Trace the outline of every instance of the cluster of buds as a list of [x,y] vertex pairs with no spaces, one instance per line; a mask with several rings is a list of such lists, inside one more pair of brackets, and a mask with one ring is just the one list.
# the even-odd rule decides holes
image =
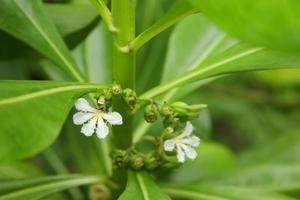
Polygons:
[[98,104],[103,107],[111,107],[112,103],[112,97],[121,97],[130,108],[130,109],[134,109],[136,107],[137,101],[137,97],[136,92],[129,88],[123,89],[122,88],[119,84],[115,83],[114,83],[111,88],[104,89],[96,98],[98,99]]
[[160,159],[153,154],[154,153],[144,154],[133,149],[128,149],[127,151],[123,150],[115,150],[113,153],[113,164],[118,168],[130,168],[134,170],[145,170],[152,171],[156,169],[160,166]]
[[145,107],[145,113],[144,115],[147,122],[151,123],[155,122],[158,118],[159,115],[164,118],[164,126],[167,127],[171,127],[175,129],[179,128],[180,124],[187,121],[191,120],[197,117],[200,111],[201,111],[207,106],[203,104],[189,105],[183,102],[175,102],[170,104],[164,103],[161,105],[152,101],[150,104]]

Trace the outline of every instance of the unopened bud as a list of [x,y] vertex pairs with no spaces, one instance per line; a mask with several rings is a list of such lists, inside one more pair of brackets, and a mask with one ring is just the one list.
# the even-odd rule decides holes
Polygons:
[[167,127],[166,130],[168,133],[173,133],[174,132],[174,128],[170,127]]
[[187,114],[189,110],[188,108],[188,104],[187,104],[183,102],[174,102],[176,103],[172,103],[170,107],[174,110],[173,111],[180,115],[185,115]]
[[146,156],[144,160],[145,164],[145,167],[146,169],[151,171],[157,169],[159,166],[160,162],[151,154],[150,154]]
[[156,121],[158,117],[158,110],[156,106],[152,104],[150,105],[149,105],[145,107],[145,111],[144,116],[146,121],[150,123],[152,123]]
[[142,157],[139,155],[133,155],[130,159],[130,165],[133,169],[138,170],[142,169],[143,165],[144,167],[144,162]]
[[170,116],[172,113],[172,109],[167,105],[165,104],[161,106],[160,110],[160,114],[163,116]]
[[128,159],[128,157],[126,151],[120,150],[115,150],[113,156],[113,161],[114,165],[118,168],[122,168],[127,167]]
[[97,102],[98,102],[99,105],[104,105],[106,102],[105,96],[100,96]]
[[189,108],[190,110],[195,112],[199,112],[205,108],[207,108],[207,105],[205,104],[197,104],[193,105],[190,105]]
[[137,101],[136,95],[135,91],[131,90],[133,89],[127,88],[123,90],[122,94],[123,98],[127,104],[128,104],[131,109],[134,109],[136,105]]
[[118,84],[114,84],[111,89],[113,94],[113,95],[118,96],[122,93],[122,89],[120,85]]

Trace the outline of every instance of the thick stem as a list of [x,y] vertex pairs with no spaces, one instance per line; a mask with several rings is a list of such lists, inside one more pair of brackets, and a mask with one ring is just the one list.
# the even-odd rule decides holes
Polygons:
[[[112,0],[112,14],[115,25],[118,31],[115,33],[114,38],[113,61],[113,80],[120,84],[124,88],[128,88],[135,89],[135,52],[127,52],[121,51],[120,47],[125,46],[135,37],[135,0]],[[115,148],[121,149],[125,149],[129,148],[132,144],[133,126],[133,118],[131,114],[129,108],[124,102],[119,99],[113,101],[113,108],[115,111],[120,112],[123,118],[123,126],[114,126],[113,131],[113,141]],[[113,176],[115,180],[119,184],[121,190],[125,187],[126,183],[126,179],[127,175],[125,170],[115,170]],[[116,191],[113,195],[118,196],[121,191]]]
[[[113,79],[118,83],[124,88],[128,88],[135,89],[135,53],[131,52],[125,53],[121,51],[119,47],[128,44],[135,36],[135,0],[112,0],[112,13],[115,24],[118,30],[115,34],[114,41],[115,45],[113,51]],[[123,117],[123,126],[114,126],[114,143],[117,148],[125,149],[131,146],[132,142],[132,117],[129,109],[121,100],[115,100],[114,103],[114,110],[120,112]]]

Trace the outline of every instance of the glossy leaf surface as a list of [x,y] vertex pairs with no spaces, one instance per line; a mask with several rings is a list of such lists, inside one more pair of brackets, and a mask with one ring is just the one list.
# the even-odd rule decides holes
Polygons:
[[55,63],[69,75],[74,80],[83,81],[82,77],[75,65],[73,60],[68,50],[54,24],[45,13],[45,12],[40,1],[32,0],[5,0],[1,2],[0,13],[0,29],[1,29],[9,33],[15,37],[21,40],[48,58]]
[[5,161],[23,158],[34,154],[50,145],[58,135],[66,117],[72,106],[74,101],[80,96],[91,91],[95,91],[98,87],[90,84],[84,84],[60,82],[38,81],[0,81],[0,117],[1,121],[0,126],[0,161]]
[[153,180],[150,175],[145,172],[137,172],[129,171],[127,186],[124,192],[119,198],[119,200],[126,200],[130,199],[141,200],[170,200],[170,198],[162,192],[161,192],[159,188],[153,181]]
[[241,1],[233,0],[220,1],[216,0],[190,0],[193,4],[226,31],[242,40],[246,41],[258,46],[265,46],[281,50],[296,51],[300,51],[300,40],[298,36],[300,33],[300,15],[299,11],[300,7],[300,2],[296,0],[279,0],[275,1],[271,0],[266,0],[262,1],[258,0],[245,0]]
[[36,178],[20,179],[5,181],[0,181],[0,200],[19,200],[28,199],[35,200],[44,198],[49,195],[63,190],[79,186],[93,184],[99,182],[101,178],[90,176],[68,175],[61,175],[63,176],[44,177]]

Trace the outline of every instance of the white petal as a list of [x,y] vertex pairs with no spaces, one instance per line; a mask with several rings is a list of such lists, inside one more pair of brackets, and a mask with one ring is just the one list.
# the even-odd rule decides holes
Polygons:
[[164,142],[164,150],[167,151],[173,151],[175,147],[175,141],[171,139],[167,140]]
[[187,144],[193,147],[195,147],[199,146],[200,142],[200,138],[196,136],[192,136],[187,138],[182,139],[182,143]]
[[83,124],[92,118],[95,115],[92,113],[78,112],[74,114],[73,117],[73,123],[77,125],[81,125]]
[[184,163],[185,161],[185,153],[184,152],[179,145],[176,146],[177,150],[177,159],[179,162]]
[[113,125],[119,125],[123,124],[122,117],[118,112],[109,112],[104,114],[103,113],[103,118],[109,123]]
[[181,144],[181,146],[183,149],[187,157],[193,160],[197,157],[197,152],[191,147],[187,145]]
[[193,125],[188,121],[186,124],[186,125],[182,133],[179,137],[179,138],[183,138],[191,135],[193,131]]
[[107,136],[109,132],[109,128],[108,127],[105,123],[101,117],[99,117],[97,125],[96,133],[98,138],[102,139],[106,137]]
[[97,119],[98,118],[94,117],[85,124],[83,125],[81,129],[81,133],[82,133],[87,136],[91,136],[94,132],[96,127]]
[[90,105],[86,99],[82,98],[78,99],[75,103],[75,106],[77,110],[85,112],[95,112],[95,109]]

